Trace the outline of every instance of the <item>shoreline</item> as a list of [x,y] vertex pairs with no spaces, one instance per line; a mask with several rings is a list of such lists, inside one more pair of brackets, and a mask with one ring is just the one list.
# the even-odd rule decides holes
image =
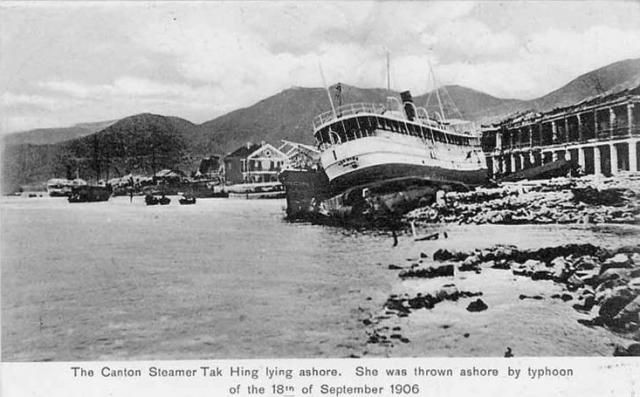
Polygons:
[[[640,306],[640,245],[606,249],[589,244],[570,244],[523,250],[507,245],[462,252],[433,247],[420,253],[420,258],[409,258],[403,263],[388,264],[388,270],[399,277],[379,311],[370,312],[361,318],[368,339],[361,356],[450,356],[453,350],[457,356],[541,356],[638,355],[640,336],[638,313]],[[536,329],[529,334],[514,335],[510,329],[517,328],[512,322],[531,322],[528,316],[536,318],[530,325]],[[501,330],[490,332],[484,329],[493,321],[502,323]],[[567,324],[562,321],[562,317],[571,319]]]

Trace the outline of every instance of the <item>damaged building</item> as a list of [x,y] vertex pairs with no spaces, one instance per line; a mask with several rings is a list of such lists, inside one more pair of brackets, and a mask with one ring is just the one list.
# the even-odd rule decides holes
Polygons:
[[495,178],[503,177],[564,159],[578,166],[584,174],[599,175],[614,175],[621,171],[638,171],[638,143],[640,139],[640,85],[634,88],[588,98],[576,104],[543,113],[525,112],[483,128],[482,144],[490,174]]

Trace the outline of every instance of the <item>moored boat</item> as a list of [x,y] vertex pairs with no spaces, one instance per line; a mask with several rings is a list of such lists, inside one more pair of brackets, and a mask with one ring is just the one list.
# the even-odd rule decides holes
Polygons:
[[81,185],[72,187],[69,196],[68,201],[71,203],[94,202],[108,201],[111,195],[111,190],[104,186]]

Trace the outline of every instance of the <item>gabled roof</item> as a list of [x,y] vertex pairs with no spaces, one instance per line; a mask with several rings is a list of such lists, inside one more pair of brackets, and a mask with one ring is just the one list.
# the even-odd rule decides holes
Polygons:
[[227,158],[229,157],[246,158],[261,147],[261,145],[259,144],[251,144],[248,148],[246,144],[226,156]]
[[286,140],[282,140],[283,143],[278,149],[284,153],[289,157],[294,151],[299,150],[310,152],[315,154],[319,154],[319,150],[309,145],[304,144],[290,141]]
[[266,143],[260,147],[255,151],[248,156],[248,158],[265,158],[263,157],[272,158],[270,157],[277,158],[287,159],[287,156],[279,150],[270,144]]
[[158,177],[181,177],[185,175],[182,171],[178,170],[163,169],[163,170],[156,172],[155,176]]

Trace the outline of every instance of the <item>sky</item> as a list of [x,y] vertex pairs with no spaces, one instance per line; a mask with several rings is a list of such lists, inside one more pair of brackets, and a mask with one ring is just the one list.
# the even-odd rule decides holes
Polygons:
[[553,90],[586,72],[626,58],[640,58],[640,1],[575,2],[551,1],[535,2],[464,1],[378,2],[287,2],[283,1],[219,2],[88,2],[0,3],[0,134],[28,129],[67,126],[78,123],[111,120],[145,112],[176,116],[200,123],[253,103],[292,87],[320,87],[325,84],[340,82],[365,88],[386,87],[386,52],[391,56],[391,88],[399,91],[409,89],[417,96],[435,87],[429,71],[434,70],[436,84],[458,84],[504,98],[534,99]]

